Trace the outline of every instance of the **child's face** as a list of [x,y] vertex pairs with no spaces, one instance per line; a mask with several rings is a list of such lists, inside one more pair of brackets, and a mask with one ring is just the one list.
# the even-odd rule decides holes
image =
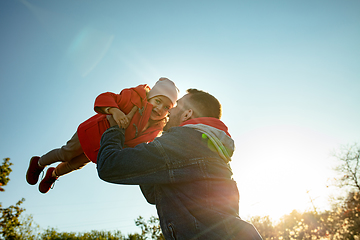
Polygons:
[[168,113],[168,111],[173,105],[169,98],[161,95],[158,95],[148,100],[148,102],[152,104],[153,106],[152,111],[150,117],[150,119],[155,121],[160,120],[166,117]]

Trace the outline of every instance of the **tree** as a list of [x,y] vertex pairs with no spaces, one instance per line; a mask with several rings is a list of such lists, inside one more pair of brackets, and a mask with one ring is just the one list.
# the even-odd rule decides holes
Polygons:
[[[20,225],[19,218],[20,215],[24,210],[20,208],[21,203],[25,200],[23,199],[19,201],[18,201],[15,206],[11,206],[7,208],[2,208],[1,202],[0,205],[0,210],[1,214],[0,221],[0,234],[6,239],[17,239],[18,237],[16,232],[15,229]],[[10,167],[12,164],[9,158],[5,158],[2,165],[0,167],[0,191],[6,191],[2,187],[7,185],[10,179],[8,177],[11,172],[12,171]]]
[[40,233],[40,226],[34,222],[32,215],[27,215],[25,216],[21,216],[20,221],[20,225],[17,229],[18,233],[19,233],[20,239],[32,240],[36,240],[39,239]]
[[341,178],[335,180],[337,180],[337,184],[340,188],[345,186],[349,187],[353,189],[354,188],[358,191],[360,191],[360,181],[359,183],[360,177],[360,162],[359,158],[360,152],[360,147],[357,143],[347,147],[343,147],[341,148],[339,153],[335,153],[334,156],[340,160],[340,164],[334,169],[341,174]]
[[[20,225],[19,216],[25,210],[19,207],[25,199],[22,199],[14,205],[12,205],[7,208],[3,208],[0,202],[0,210],[1,214],[0,221],[0,232],[1,236],[5,239],[20,239],[19,235],[15,229]],[[6,191],[1,186],[6,186],[10,179],[8,177],[11,172],[12,171],[10,167],[12,164],[9,158],[5,158],[2,165],[0,167],[0,187],[1,191]]]
[[261,235],[263,239],[272,240],[278,239],[278,234],[272,221],[269,216],[259,217],[261,216],[253,216],[252,218],[251,216],[250,222],[256,227],[258,231]]
[[342,177],[335,179],[335,185],[347,191],[345,197],[339,197],[339,201],[334,202],[332,210],[322,211],[318,211],[311,198],[309,199],[313,205],[313,211],[306,211],[302,213],[295,211],[283,216],[279,222],[275,224],[267,217],[254,217],[250,220],[256,227],[265,240],[270,240],[281,239],[285,240],[304,239],[322,239],[345,240],[360,240],[360,170],[359,161],[360,149],[359,145],[354,144],[349,147],[342,147],[338,153],[333,155],[339,160],[339,164],[335,169]]
[[52,239],[60,240],[90,240],[94,239],[101,240],[144,240],[148,239],[165,240],[161,232],[159,221],[157,217],[152,216],[149,220],[145,221],[143,217],[139,216],[135,222],[136,226],[140,227],[142,231],[141,234],[136,233],[130,234],[126,237],[122,235],[120,231],[111,232],[109,231],[98,231],[92,230],[94,231],[84,233],[66,232],[58,232],[53,228],[46,229],[44,233],[41,234],[41,240],[54,240]]
[[0,205],[1,216],[0,219],[0,233],[4,238],[5,239],[20,239],[19,235],[16,230],[16,228],[20,226],[20,222],[19,219],[20,215],[25,209],[19,207],[23,203],[24,199],[22,199],[19,201],[14,205],[9,206],[8,208],[4,208]]
[[[33,226],[32,216],[25,218],[21,218],[21,213],[26,210],[19,206],[26,200],[23,198],[17,202],[17,203],[6,208],[3,208],[0,202],[0,237],[11,240],[12,239],[35,239],[33,233],[32,224]],[[10,179],[9,176],[12,170],[10,167],[13,164],[10,162],[10,158],[5,158],[2,165],[0,167],[0,191],[6,191],[2,187],[7,185]]]
[[[109,231],[92,231],[84,233],[65,232],[59,233],[54,228],[46,229],[42,234],[38,233],[39,225],[34,226],[32,215],[25,217],[20,215],[26,210],[19,206],[26,200],[23,198],[14,205],[12,205],[6,208],[2,208],[1,202],[0,205],[0,239],[13,240],[20,240],[25,239],[32,240],[43,239],[41,240],[52,239],[50,240],[56,239],[60,240],[64,239],[69,240],[90,240],[94,239],[101,240],[145,240],[149,234],[152,239],[164,239],[161,232],[158,218],[152,217],[146,223],[141,216],[136,220],[136,225],[142,229],[142,234],[134,233],[136,234],[129,234],[128,237],[123,236],[120,231],[111,232]],[[2,165],[0,165],[0,191],[5,191],[4,186],[6,186],[10,179],[8,175],[12,172],[10,158],[5,158]]]
[[[121,233],[120,231],[111,232],[109,231],[95,231],[95,230],[88,232],[83,233],[67,232],[60,232],[62,233],[57,232],[55,228],[49,228],[51,229],[46,229],[44,233],[41,234],[41,239],[44,240],[91,240],[95,239],[100,240],[127,240]],[[136,239],[134,238],[134,240],[138,240]]]
[[7,185],[8,181],[10,180],[9,177],[8,177],[11,172],[12,171],[10,167],[13,164],[11,163],[10,162],[10,158],[5,158],[3,163],[0,167],[0,191],[6,191],[1,187]]
[[146,222],[142,216],[139,216],[135,222],[136,226],[140,227],[142,231],[141,235],[142,239],[147,239],[147,235],[151,237],[151,239],[158,240],[165,240],[165,239],[161,231],[160,222],[159,223],[159,218],[152,216],[151,215],[150,219]]
[[98,231],[94,230],[89,232],[82,233],[68,232],[57,232],[57,230],[53,228],[46,229],[41,235],[39,239],[46,240],[94,240],[92,239],[101,240],[145,240],[149,237],[152,239],[158,239],[160,240],[165,239],[162,234],[160,229],[159,220],[158,218],[152,216],[148,221],[144,221],[143,217],[139,216],[136,221],[136,225],[143,229],[141,234],[136,233],[130,234],[126,237],[122,235],[120,231],[110,232],[112,231]]
[[346,186],[349,190],[345,198],[340,198],[341,202],[333,205],[334,212],[338,213],[335,217],[333,213],[333,219],[336,219],[338,223],[341,227],[336,229],[340,229],[335,233],[343,238],[337,238],[340,239],[349,239],[351,240],[360,238],[360,169],[360,147],[357,143],[349,146],[343,146],[338,153],[333,155],[339,159],[340,163],[335,169],[341,175],[340,178],[336,179],[336,185],[341,188]]

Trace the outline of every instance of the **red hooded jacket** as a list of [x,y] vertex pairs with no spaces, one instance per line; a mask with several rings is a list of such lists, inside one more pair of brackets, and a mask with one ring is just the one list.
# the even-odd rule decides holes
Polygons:
[[130,112],[133,106],[137,106],[139,110],[134,115],[128,127],[125,131],[125,145],[128,147],[133,147],[140,143],[152,141],[159,133],[162,129],[161,125],[157,124],[150,127],[143,132],[141,132],[144,128],[150,117],[153,106],[147,101],[146,92],[151,88],[145,84],[136,87],[122,90],[120,94],[117,94],[109,92],[103,93],[98,96],[95,101],[94,108],[98,114],[95,115],[79,125],[77,132],[80,143],[85,154],[92,162],[96,163],[97,159],[97,155],[100,147],[100,140],[102,135],[110,126],[110,124],[106,117],[106,114],[101,113],[96,110],[97,107],[114,107],[118,108],[126,114]]

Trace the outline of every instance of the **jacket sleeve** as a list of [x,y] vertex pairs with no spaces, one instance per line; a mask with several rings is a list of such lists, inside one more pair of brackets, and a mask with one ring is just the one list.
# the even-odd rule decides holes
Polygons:
[[153,204],[157,203],[155,201],[155,185],[140,185],[140,188],[144,196],[149,204]]
[[94,106],[94,110],[98,113],[104,114],[102,113],[104,113],[101,109],[101,108],[106,107],[113,107],[118,108],[118,104],[121,100],[122,95],[121,94],[117,94],[110,92],[106,92],[97,96],[97,97],[95,100]]
[[146,184],[165,184],[170,182],[169,172],[164,155],[159,152],[158,148],[154,142],[148,144],[144,143],[140,144],[133,148],[123,148],[124,142],[124,131],[117,126],[113,126],[105,131],[100,142],[100,149],[98,154],[97,167],[98,174],[101,179],[110,183],[139,185]]

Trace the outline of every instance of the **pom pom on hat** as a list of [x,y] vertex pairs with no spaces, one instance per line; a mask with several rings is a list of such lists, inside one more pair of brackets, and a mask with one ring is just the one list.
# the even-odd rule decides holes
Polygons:
[[175,84],[170,79],[162,77],[158,80],[148,94],[148,99],[150,99],[156,96],[160,95],[165,96],[169,98],[173,105],[175,105],[176,102],[178,97],[178,91],[179,91]]

